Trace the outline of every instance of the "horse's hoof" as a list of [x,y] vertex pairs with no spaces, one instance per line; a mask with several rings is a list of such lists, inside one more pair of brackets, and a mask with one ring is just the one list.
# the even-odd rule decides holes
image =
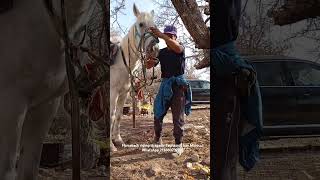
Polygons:
[[111,143],[111,147],[110,148],[111,152],[116,152],[117,150],[117,149],[113,143]]
[[126,144],[122,141],[124,140],[114,140],[114,142],[113,142],[116,147],[122,147],[122,145]]

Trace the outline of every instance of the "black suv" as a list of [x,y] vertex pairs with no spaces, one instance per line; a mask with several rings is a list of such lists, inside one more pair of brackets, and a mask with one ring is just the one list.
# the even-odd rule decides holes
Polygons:
[[188,79],[189,84],[190,82],[192,93],[192,100],[193,104],[205,104],[210,103],[210,82],[205,80]]
[[291,135],[306,134],[320,134],[320,64],[314,62],[282,56],[247,56],[246,59],[253,63],[257,71],[258,81],[260,85],[263,106],[264,122],[264,128],[265,134]]

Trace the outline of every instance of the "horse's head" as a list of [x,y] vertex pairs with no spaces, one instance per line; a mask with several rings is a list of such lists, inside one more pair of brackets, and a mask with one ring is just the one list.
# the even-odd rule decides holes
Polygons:
[[134,24],[135,32],[135,37],[137,38],[139,37],[140,44],[143,49],[144,53],[146,53],[147,57],[151,57],[153,58],[157,57],[159,52],[159,48],[158,44],[159,42],[158,38],[148,31],[150,27],[154,27],[156,26],[154,22],[154,13],[153,9],[150,13],[144,12],[140,12],[134,3],[133,10],[133,11],[137,19],[136,23]]

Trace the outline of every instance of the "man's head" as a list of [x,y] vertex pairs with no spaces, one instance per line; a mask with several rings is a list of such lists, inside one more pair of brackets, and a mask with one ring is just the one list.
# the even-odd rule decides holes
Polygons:
[[177,38],[177,30],[175,26],[171,25],[167,25],[164,29],[164,32],[163,33],[170,37],[172,39],[176,40]]

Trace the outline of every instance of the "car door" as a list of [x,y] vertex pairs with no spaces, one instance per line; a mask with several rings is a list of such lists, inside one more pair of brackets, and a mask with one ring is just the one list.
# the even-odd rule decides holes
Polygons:
[[294,83],[294,93],[296,97],[297,103],[297,108],[296,112],[297,116],[297,121],[295,122],[297,125],[308,124],[320,124],[320,65],[308,62],[304,62],[288,61],[286,64],[287,71],[290,72],[290,76]]
[[189,82],[191,86],[192,94],[192,99],[193,103],[197,103],[196,102],[201,100],[200,93],[201,90],[199,81],[195,80],[193,80],[189,81]]
[[263,112],[264,126],[287,125],[287,123],[295,119],[296,119],[295,109],[296,107],[296,99],[290,87],[289,88],[290,83],[288,79],[284,70],[284,64],[279,60],[268,60],[264,61],[260,60],[253,63],[255,67],[257,72],[257,76],[261,92],[262,101],[263,107]]
[[206,81],[201,81],[200,83],[200,87],[199,92],[201,99],[201,101],[206,102],[210,102],[210,82]]

